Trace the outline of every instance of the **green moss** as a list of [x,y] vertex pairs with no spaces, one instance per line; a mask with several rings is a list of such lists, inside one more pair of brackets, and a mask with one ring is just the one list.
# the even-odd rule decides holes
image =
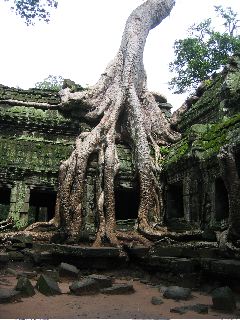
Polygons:
[[29,170],[35,172],[51,172],[55,173],[58,172],[60,163],[63,160],[67,159],[71,153],[73,148],[73,142],[63,140],[53,141],[46,140],[42,138],[35,138],[31,136],[24,135],[17,138],[6,138],[0,137],[0,167],[11,167],[18,168],[22,170]]
[[226,144],[233,142],[236,136],[239,137],[240,133],[240,113],[239,113],[230,118],[225,117],[220,122],[213,124],[201,125],[193,125],[188,131],[186,136],[180,141],[169,148],[167,153],[161,162],[166,168],[174,163],[176,163],[180,160],[193,156],[197,157],[200,159],[206,159],[218,153],[221,147]]
[[159,151],[161,155],[167,155],[169,152],[169,146],[161,146],[160,148],[159,146]]
[[160,160],[162,166],[163,165],[169,165],[178,161],[178,160],[186,155],[188,151],[188,141],[185,137],[185,139],[183,139],[179,142],[172,146],[168,149],[168,152],[165,157]]
[[26,214],[28,210],[28,206],[27,197],[29,190],[25,183],[22,181],[16,181],[14,187],[12,188],[11,195],[11,202],[9,215],[13,218],[15,227],[18,229],[20,229],[25,226],[27,225],[27,216]]
[[17,88],[12,88],[2,85],[0,85],[0,99],[8,99],[24,101],[28,101],[45,103],[54,104],[59,104],[61,101],[59,94],[52,90],[45,90],[34,88],[26,90],[21,89]]
[[208,122],[209,117],[212,117],[211,121],[218,121],[219,117],[219,107],[221,99],[220,94],[223,81],[223,78],[220,73],[212,82],[208,84],[208,90],[205,91],[201,97],[188,111],[184,113],[178,125],[179,129],[185,130],[195,123],[201,123]]
[[59,125],[57,124],[67,125],[71,124],[72,120],[64,117],[56,110],[45,110],[37,109],[33,107],[17,106],[12,106],[14,107],[6,108],[0,108],[0,115],[2,119],[7,120],[12,120],[16,121],[20,120],[25,121],[29,121],[35,123],[46,123],[50,125]]

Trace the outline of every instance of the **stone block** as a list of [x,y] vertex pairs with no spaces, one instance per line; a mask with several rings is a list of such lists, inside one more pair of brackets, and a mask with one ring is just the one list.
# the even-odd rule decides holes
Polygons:
[[37,281],[36,287],[38,291],[47,296],[56,295],[62,294],[61,293],[61,291],[57,283],[57,282],[50,278],[45,275],[41,275]]
[[110,287],[112,286],[112,278],[109,277],[104,275],[93,274],[88,276],[90,277],[88,278],[92,279],[97,282],[98,286],[100,289]]
[[151,300],[151,303],[154,305],[159,305],[163,304],[163,300],[159,297],[153,296]]
[[49,264],[47,263],[51,264],[53,259],[52,258],[52,253],[47,251],[38,252],[36,251],[31,251],[30,255],[33,260],[34,263],[37,264]]
[[228,312],[233,312],[236,308],[236,303],[234,295],[232,291],[229,287],[225,286],[227,287],[220,287],[213,290],[212,295],[213,308],[218,310],[222,310]]
[[59,271],[57,270],[46,270],[44,271],[44,275],[45,275],[50,278],[53,279],[53,280],[58,282],[59,280]]
[[173,308],[170,309],[170,312],[179,313],[179,314],[183,314],[189,311],[193,311],[200,314],[207,314],[208,312],[208,305],[202,304],[195,304],[197,305],[183,306],[177,306]]
[[106,288],[100,290],[102,294],[116,295],[127,294],[131,294],[135,292],[133,285],[129,284],[114,284],[112,287]]
[[62,277],[70,277],[77,278],[79,273],[79,269],[77,268],[73,265],[66,263],[62,262],[59,267],[59,275]]
[[88,295],[97,294],[99,291],[99,286],[97,282],[95,280],[91,279],[84,279],[82,280],[73,282],[69,287],[71,293],[75,295]]
[[21,299],[21,293],[18,291],[11,289],[6,289],[0,288],[0,303],[8,303],[16,301],[20,301]]
[[25,297],[29,297],[34,295],[35,293],[34,287],[33,286],[28,278],[24,277],[20,277],[18,280],[17,284],[15,288],[16,291],[20,291],[23,296]]
[[191,296],[191,290],[189,288],[185,288],[177,286],[170,286],[164,291],[163,296],[164,298],[178,300],[186,300],[190,298]]

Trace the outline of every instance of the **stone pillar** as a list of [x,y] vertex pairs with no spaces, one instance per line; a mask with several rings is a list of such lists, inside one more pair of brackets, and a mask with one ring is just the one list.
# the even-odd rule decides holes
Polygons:
[[9,215],[14,219],[16,228],[20,228],[26,226],[28,222],[28,215],[29,205],[30,191],[29,187],[22,181],[16,181],[11,191],[10,204],[10,208]]
[[95,203],[96,199],[95,200],[96,184],[95,186],[96,181],[96,177],[89,175],[87,175],[86,197],[86,205],[85,212],[84,227],[85,231],[94,234],[96,229],[95,222],[96,224],[96,207]]

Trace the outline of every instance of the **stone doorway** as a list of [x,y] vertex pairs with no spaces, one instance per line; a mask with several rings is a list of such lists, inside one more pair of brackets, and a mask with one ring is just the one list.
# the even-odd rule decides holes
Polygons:
[[215,181],[215,219],[216,221],[220,221],[228,218],[229,216],[229,204],[228,193],[224,182],[222,178],[217,178]]
[[168,185],[167,194],[167,220],[182,218],[184,218],[184,213],[183,194],[183,186],[182,182],[178,182]]
[[139,204],[140,198],[139,192],[135,189],[120,189],[120,188],[115,190],[115,208],[116,220],[122,220],[137,219],[138,215]]
[[6,187],[0,187],[0,221],[6,220],[8,218],[10,206],[10,203],[11,189]]
[[44,221],[48,221],[52,219],[54,217],[56,200],[56,192],[52,191],[40,190],[31,190],[30,192],[29,207],[29,224],[36,222]]

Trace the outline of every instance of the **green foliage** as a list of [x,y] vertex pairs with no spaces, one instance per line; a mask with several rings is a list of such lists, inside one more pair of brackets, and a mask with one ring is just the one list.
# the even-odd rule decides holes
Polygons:
[[27,25],[33,25],[36,19],[46,21],[44,22],[49,22],[50,20],[50,8],[57,8],[58,4],[58,0],[4,0],[10,2],[12,6],[11,9],[24,20]]
[[169,146],[160,146],[159,149],[161,155],[167,155],[169,152]]
[[185,39],[176,40],[174,46],[175,60],[169,64],[170,71],[176,74],[169,83],[171,89],[175,90],[175,93],[182,93],[196,88],[199,82],[209,79],[210,75],[219,69],[228,62],[228,57],[236,52],[240,52],[240,37],[237,33],[239,20],[237,18],[237,14],[230,7],[224,8],[220,6],[215,6],[215,10],[217,14],[223,20],[224,32],[215,31],[211,18],[209,18],[196,25],[196,23],[188,29],[188,37]]
[[62,88],[63,81],[64,81],[63,77],[59,76],[56,76],[50,75],[42,81],[38,82],[35,84],[35,88],[42,89],[47,89],[51,90],[58,91]]

